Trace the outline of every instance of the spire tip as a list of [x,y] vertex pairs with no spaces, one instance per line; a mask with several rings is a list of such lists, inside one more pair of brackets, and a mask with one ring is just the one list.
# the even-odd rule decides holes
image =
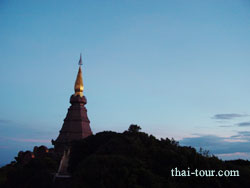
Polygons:
[[78,64],[81,66],[82,64],[82,54],[80,52],[80,59]]
[[75,96],[78,95],[80,95],[82,98],[83,94],[84,86],[83,87],[82,73],[81,69],[82,61],[82,56],[80,52],[80,59],[78,65],[79,63],[79,68],[77,76],[75,83],[75,88],[74,86],[75,92]]

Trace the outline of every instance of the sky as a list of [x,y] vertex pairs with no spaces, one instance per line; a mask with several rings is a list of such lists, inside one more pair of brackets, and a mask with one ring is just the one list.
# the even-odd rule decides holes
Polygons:
[[83,67],[84,93],[88,101],[86,106],[93,133],[109,130],[120,132],[127,130],[130,124],[138,124],[142,130],[159,138],[174,138],[182,145],[192,146],[198,149],[202,147],[224,160],[241,158],[250,160],[250,5],[250,0],[213,0],[209,1],[191,0],[142,0],[108,0],[56,1],[0,0],[0,156],[0,166],[12,161],[20,150],[30,150],[37,145],[52,147],[51,140],[57,138],[70,104],[69,99],[74,92],[74,84],[77,73],[80,52],[83,56]]

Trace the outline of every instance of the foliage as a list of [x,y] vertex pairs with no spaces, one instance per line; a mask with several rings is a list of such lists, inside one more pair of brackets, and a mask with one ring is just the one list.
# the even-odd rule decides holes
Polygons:
[[[15,157],[16,161],[14,161],[10,164],[0,168],[0,187],[3,188],[42,188],[46,187],[47,188],[53,187],[53,173],[57,170],[59,161],[57,157],[51,153],[45,153],[45,154],[41,156],[37,156],[24,163],[20,157],[20,156]],[[18,152],[21,153],[27,153],[31,151],[27,151],[25,152]]]
[[[74,142],[71,150],[71,154],[69,164],[69,169],[72,175],[72,187],[89,187],[93,188],[102,187],[109,188],[138,187],[153,187],[151,188],[169,187],[249,187],[250,179],[250,169],[246,166],[250,164],[241,163],[243,166],[220,160],[216,156],[211,156],[207,150],[201,150],[199,154],[193,147],[181,147],[178,142],[173,139],[169,140],[168,138],[159,140],[153,136],[142,132],[129,130],[123,133],[107,132],[102,132],[83,140]],[[181,170],[187,170],[189,167],[192,172],[196,169],[211,170],[224,170],[231,169],[240,171],[240,177],[193,177],[171,177],[171,169],[177,168]]]
[[136,133],[140,131],[141,129],[141,127],[135,124],[131,124],[128,130],[130,132]]
[[[226,161],[219,160],[217,157],[209,155],[209,152],[201,149],[200,153],[191,147],[181,147],[178,142],[173,139],[157,139],[153,136],[140,131],[139,126],[135,125],[131,125],[127,132],[119,133],[106,131],[90,136],[85,139],[73,142],[72,145],[69,163],[69,171],[72,176],[68,183],[61,183],[59,187],[62,188],[69,186],[75,188],[148,188],[199,187],[213,187],[217,188],[226,187],[249,187],[250,179],[250,162],[242,160]],[[53,173],[57,172],[59,160],[53,155],[46,155],[39,158],[31,159],[26,165],[21,165],[20,162],[15,162],[0,169],[0,187],[9,188],[50,187],[54,187],[58,186],[53,182]],[[197,177],[193,176],[187,177],[172,177],[170,171],[175,168],[186,171],[189,167],[192,172],[196,169],[210,170],[224,170],[228,169],[239,170],[241,177]]]

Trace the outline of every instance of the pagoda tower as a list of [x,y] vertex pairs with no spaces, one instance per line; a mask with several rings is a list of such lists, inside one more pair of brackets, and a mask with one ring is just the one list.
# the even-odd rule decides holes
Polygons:
[[90,126],[90,122],[87,115],[87,110],[85,106],[87,102],[86,98],[83,94],[84,87],[83,83],[81,66],[82,64],[82,58],[80,54],[79,67],[79,68],[74,88],[75,92],[70,98],[70,100],[71,106],[68,108],[68,112],[65,119],[61,129],[59,135],[56,140],[52,140],[52,144],[54,145],[55,149],[55,151],[62,154],[64,151],[70,147],[71,141],[75,140],[79,140],[87,137],[93,134],[92,133]]

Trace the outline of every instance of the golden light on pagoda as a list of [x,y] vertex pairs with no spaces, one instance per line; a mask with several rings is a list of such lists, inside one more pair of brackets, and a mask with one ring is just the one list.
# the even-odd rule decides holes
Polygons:
[[75,90],[75,94],[73,95],[77,96],[78,95],[82,97],[83,96],[84,84],[83,86],[82,72],[81,68],[82,62],[82,58],[80,54],[79,67],[79,68],[77,76],[75,83],[74,90]]

